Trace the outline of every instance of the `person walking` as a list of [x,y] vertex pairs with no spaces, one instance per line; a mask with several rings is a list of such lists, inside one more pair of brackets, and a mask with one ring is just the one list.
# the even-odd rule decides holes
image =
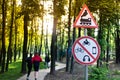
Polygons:
[[28,69],[27,73],[27,77],[26,80],[29,80],[29,78],[32,68],[32,54],[30,52],[30,56],[25,59],[27,60],[25,60],[27,64],[27,69]]
[[50,67],[48,63],[50,62],[50,59],[48,55],[46,55],[45,58],[45,62],[46,68],[49,68]]
[[42,62],[42,59],[37,52],[34,54],[34,58],[33,56],[32,61],[34,68],[34,74],[35,80],[37,80],[39,68],[40,62]]

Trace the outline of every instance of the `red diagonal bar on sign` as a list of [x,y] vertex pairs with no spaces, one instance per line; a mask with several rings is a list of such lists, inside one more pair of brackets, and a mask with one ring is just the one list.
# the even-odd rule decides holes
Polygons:
[[77,43],[87,52],[90,56],[91,57],[94,59],[95,59],[93,55],[83,46],[80,42]]

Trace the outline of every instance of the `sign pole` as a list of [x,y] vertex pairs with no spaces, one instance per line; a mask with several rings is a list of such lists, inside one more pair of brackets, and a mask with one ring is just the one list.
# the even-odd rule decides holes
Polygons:
[[[88,65],[85,65],[85,80],[88,80]],[[84,35],[87,36],[87,29],[85,27],[84,31]]]
[[88,80],[88,67],[89,66],[85,65],[85,80]]

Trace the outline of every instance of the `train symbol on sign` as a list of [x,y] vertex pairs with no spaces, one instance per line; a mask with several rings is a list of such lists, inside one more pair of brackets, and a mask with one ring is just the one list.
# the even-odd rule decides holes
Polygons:
[[86,9],[85,11],[81,17],[80,22],[81,26],[82,24],[85,25],[83,24],[90,25],[91,25],[91,18],[87,18],[88,13]]

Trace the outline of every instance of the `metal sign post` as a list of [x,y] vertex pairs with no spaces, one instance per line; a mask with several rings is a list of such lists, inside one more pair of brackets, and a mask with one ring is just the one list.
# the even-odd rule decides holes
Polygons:
[[88,65],[85,65],[85,80],[88,80]]
[[[88,65],[85,65],[85,80],[88,80]],[[87,36],[87,29],[85,27],[84,31],[84,35]]]

